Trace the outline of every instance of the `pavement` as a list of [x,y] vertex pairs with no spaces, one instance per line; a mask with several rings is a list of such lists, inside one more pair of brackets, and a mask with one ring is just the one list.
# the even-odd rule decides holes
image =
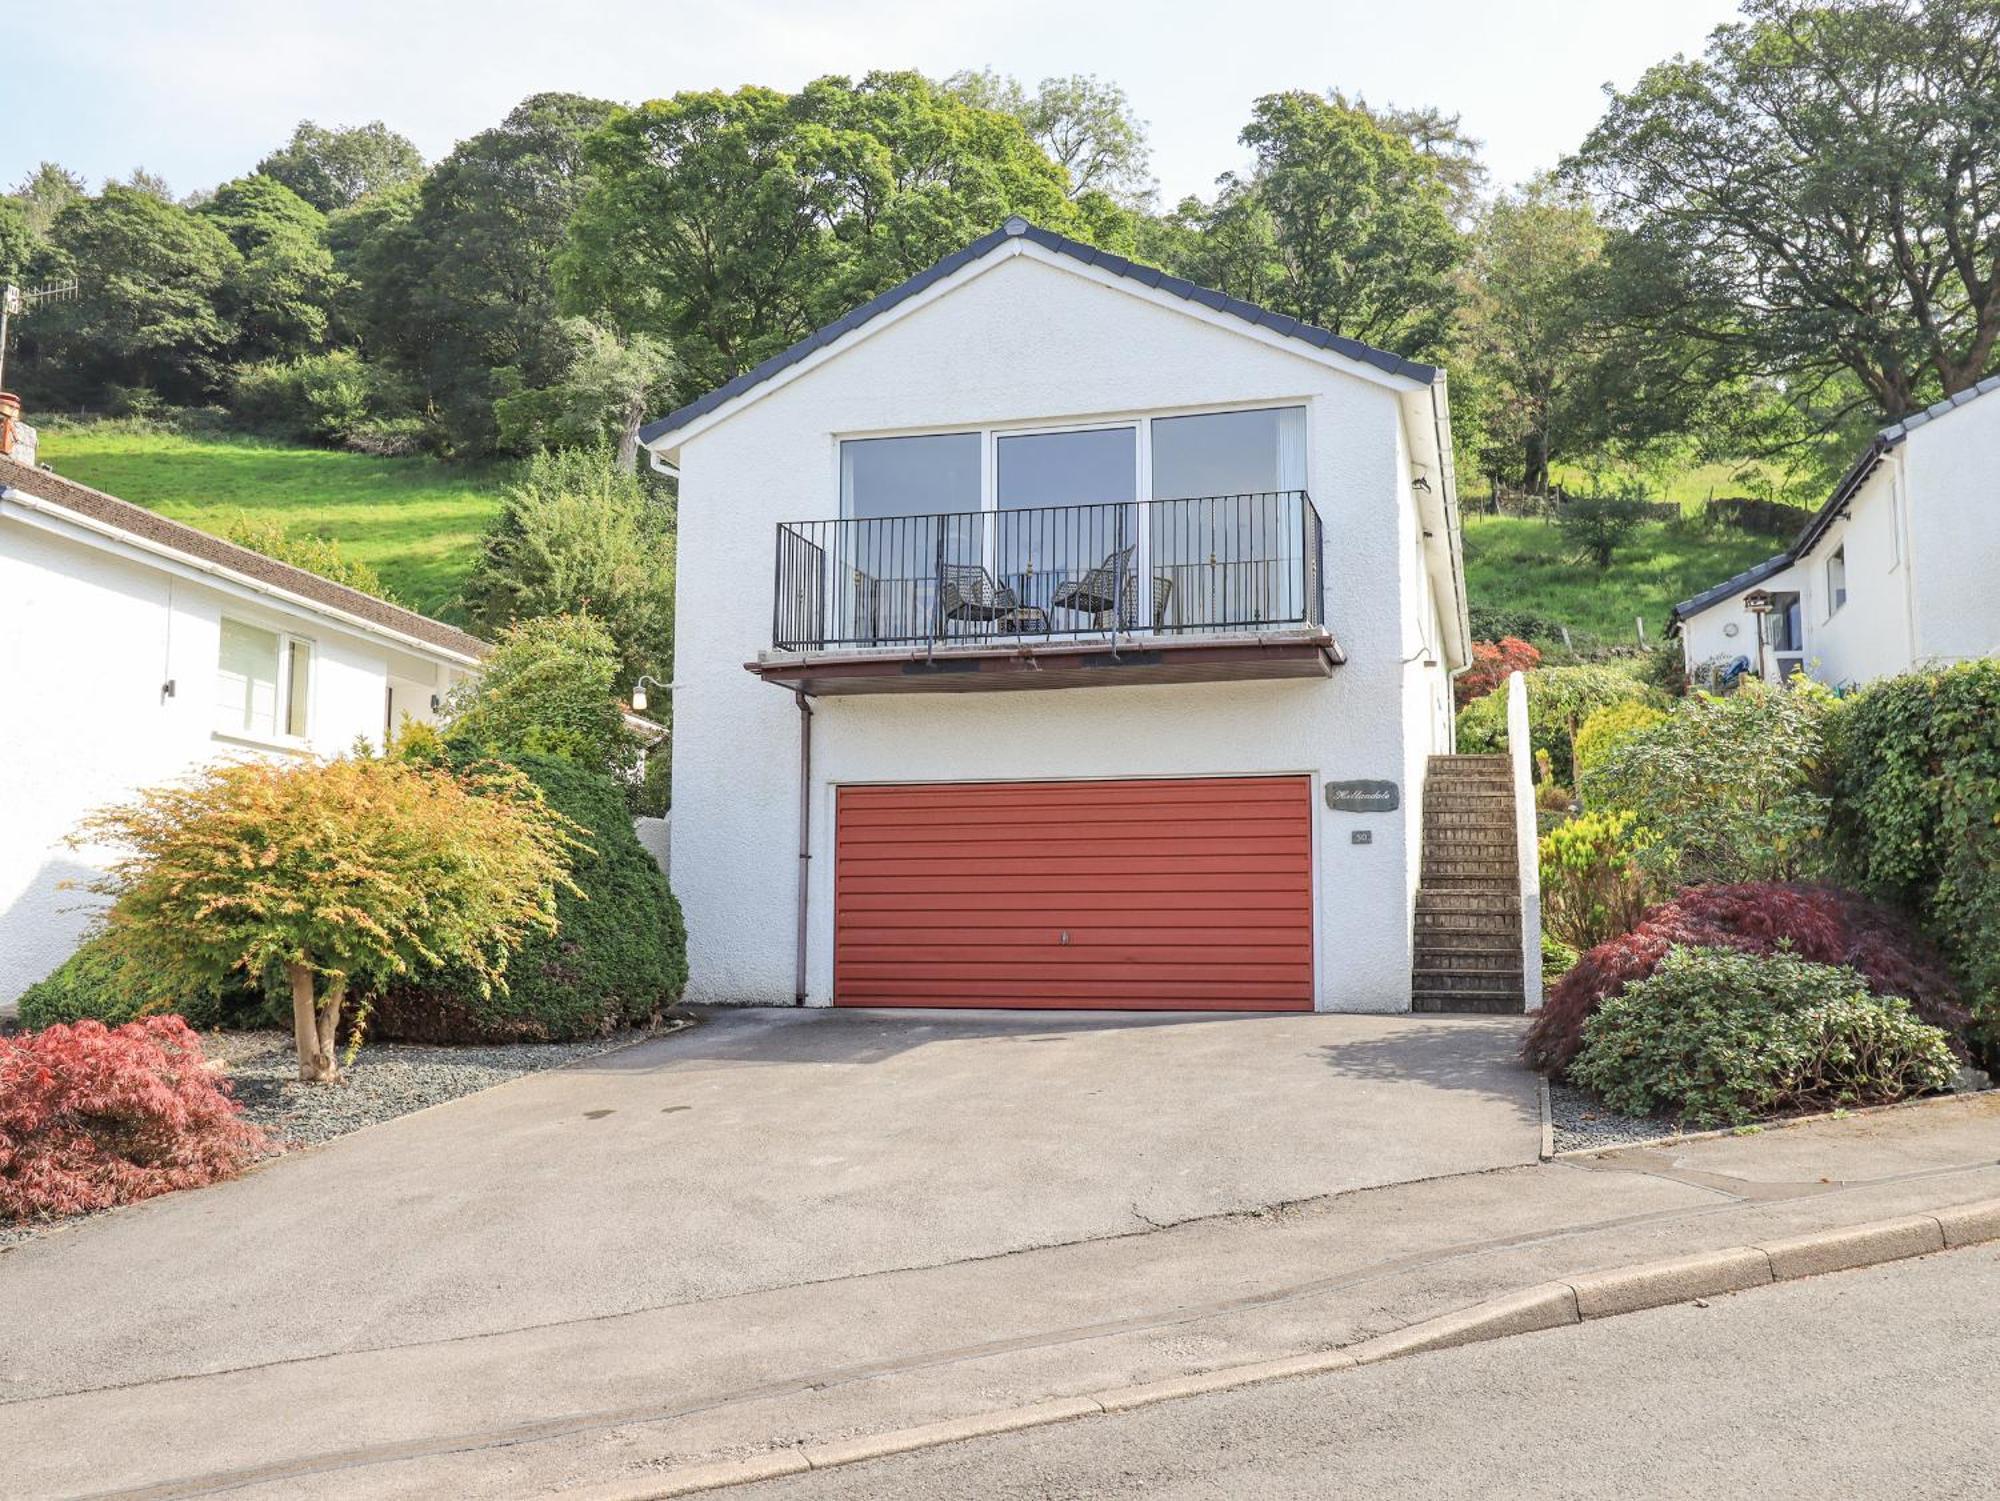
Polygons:
[[1356,1343],[1549,1278],[2000,1196],[2000,1097],[1949,1100],[1806,1127],[1540,1163],[1535,1081],[1512,1062],[1519,1020],[1442,1018],[1106,1018],[762,1012],[719,1015],[707,1027],[379,1126],[220,1187],[134,1206],[0,1256],[0,1439],[13,1495],[627,1496],[682,1468]]
[[992,1501],[1141,1497],[1154,1501],[1253,1496],[1263,1501],[1321,1501],[1328,1496],[1650,1501],[1712,1496],[1808,1501],[1883,1496],[1994,1496],[2000,1489],[1993,1393],[2000,1384],[2000,1250],[1988,1248],[1907,1261],[1463,1349],[1046,1427],[719,1493],[733,1501],[801,1501],[859,1496],[885,1501],[977,1496]]

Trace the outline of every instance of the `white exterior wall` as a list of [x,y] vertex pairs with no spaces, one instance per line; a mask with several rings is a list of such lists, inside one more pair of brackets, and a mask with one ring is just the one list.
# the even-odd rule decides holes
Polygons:
[[[428,721],[430,693],[440,691],[451,669],[376,639],[176,567],[108,550],[58,524],[47,528],[11,516],[0,519],[0,1003],[8,1002],[66,958],[87,925],[92,898],[59,883],[92,879],[112,852],[101,849],[68,850],[62,842],[85,813],[222,756],[302,753],[224,739],[213,732],[220,631],[223,615],[313,641],[309,749],[322,754],[342,754],[358,736],[380,743],[390,675],[409,690],[397,709]],[[176,685],[169,699],[160,690],[168,679]]]
[[2000,392],[1983,396],[1913,431],[1897,451],[1903,458],[1910,576],[1921,583],[1911,592],[1915,660],[1947,663],[2000,653]]
[[[1715,658],[1744,656],[1755,672],[1758,660],[1758,620],[1742,606],[1751,588],[1773,592],[1798,591],[1800,571],[1796,566],[1787,568],[1734,595],[1721,600],[1681,622],[1684,665],[1691,670]],[[1775,653],[1766,649],[1764,665],[1767,680],[1778,681]],[[1735,635],[1728,634],[1731,625],[1735,626]]]
[[[1903,449],[1890,454],[1852,498],[1845,520],[1835,520],[1791,570],[1797,575],[1805,629],[1805,654],[1807,674],[1830,685],[1845,686],[1907,671],[1915,660],[1911,634],[1910,591],[1911,572],[1897,542],[1897,509],[1893,500]],[[1841,548],[1845,549],[1846,603],[1835,610],[1828,584],[1828,563]]]
[[[938,299],[855,339],[825,364],[777,387],[681,445],[672,861],[690,932],[691,1001],[778,1004],[792,999],[799,714],[790,697],[743,669],[770,644],[774,539],[777,523],[839,515],[838,442],[842,436],[1049,423],[1212,408],[1305,404],[1308,424],[1308,487],[1326,529],[1326,620],[1350,658],[1329,680],[815,699],[809,1002],[831,1002],[834,790],[844,782],[1290,773],[1314,777],[1320,1008],[1407,1010],[1422,759],[1450,729],[1417,688],[1445,669],[1406,663],[1426,611],[1406,484],[1398,393],[1243,333],[1233,333],[1025,256],[1000,259]],[[1405,798],[1397,813],[1365,817],[1326,811],[1318,783],[1360,777],[1398,780]],[[1369,828],[1372,844],[1351,844],[1352,829]]]

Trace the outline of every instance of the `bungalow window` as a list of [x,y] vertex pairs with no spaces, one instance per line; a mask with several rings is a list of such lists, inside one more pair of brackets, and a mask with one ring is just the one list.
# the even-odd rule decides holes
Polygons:
[[1832,553],[1826,565],[1826,580],[1829,603],[1828,613],[1829,617],[1840,610],[1846,602],[1847,596],[1846,564],[1843,545]]
[[303,740],[308,734],[313,645],[303,639],[225,618],[221,623],[216,729],[219,733],[269,740],[284,738]]

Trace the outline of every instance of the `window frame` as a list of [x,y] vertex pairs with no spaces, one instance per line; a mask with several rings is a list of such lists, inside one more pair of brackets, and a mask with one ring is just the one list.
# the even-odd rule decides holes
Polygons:
[[[860,430],[832,434],[835,517],[851,520],[842,448],[845,443],[888,439],[980,435],[982,445],[980,514],[984,517],[982,552],[988,568],[996,566],[1000,439],[1129,428],[1134,434],[1134,506],[1145,506],[1157,499],[1152,442],[1155,422],[1191,417],[1300,410],[1304,444],[1300,492],[1310,497],[1316,450],[1313,416],[1315,398],[1307,393],[1298,395],[1114,412],[1086,418],[972,422],[896,430]],[[1152,584],[1150,527],[1136,527],[1136,566],[1140,598],[1137,604],[1140,618],[1150,620]]]
[[[275,638],[274,679],[276,687],[272,733],[268,734],[238,724],[227,726],[212,722],[211,733],[214,739],[293,750],[309,747],[314,727],[318,672],[319,643],[316,637],[259,622],[245,616],[224,612],[219,616],[216,667],[218,677],[222,669],[222,635],[231,625]],[[306,653],[306,677],[301,731],[295,734],[289,729],[295,706],[291,667],[294,653],[302,647]],[[222,707],[218,701],[213,714],[219,719]]]
[[[1827,619],[1831,619],[1845,607],[1848,599],[1848,568],[1844,540],[1829,555],[1823,568],[1828,602]],[[1838,569],[1838,583],[1834,582],[1836,565]]]

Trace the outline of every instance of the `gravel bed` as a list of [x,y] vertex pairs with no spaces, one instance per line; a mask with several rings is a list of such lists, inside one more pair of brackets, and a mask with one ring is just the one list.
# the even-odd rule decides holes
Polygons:
[[297,1079],[297,1059],[290,1036],[279,1032],[211,1034],[203,1039],[209,1056],[227,1061],[227,1075],[248,1119],[294,1147],[317,1144],[361,1128],[475,1092],[516,1077],[591,1057],[641,1039],[648,1034],[635,1030],[578,1042],[449,1047],[390,1043],[366,1044],[337,1085],[307,1084]]
[[[221,1061],[246,1118],[290,1147],[313,1146],[367,1126],[491,1087],[509,1079],[590,1058],[656,1034],[634,1029],[580,1042],[447,1047],[389,1043],[368,1043],[337,1085],[307,1084],[297,1080],[297,1060],[290,1034],[274,1031],[204,1033],[202,1040],[207,1057]],[[0,1225],[0,1250],[86,1217],[22,1226]]]
[[1674,1119],[1663,1117],[1631,1117],[1614,1111],[1591,1093],[1566,1082],[1552,1079],[1549,1083],[1551,1114],[1554,1131],[1554,1149],[1558,1152],[1581,1149],[1608,1148],[1661,1139],[1681,1134]]

